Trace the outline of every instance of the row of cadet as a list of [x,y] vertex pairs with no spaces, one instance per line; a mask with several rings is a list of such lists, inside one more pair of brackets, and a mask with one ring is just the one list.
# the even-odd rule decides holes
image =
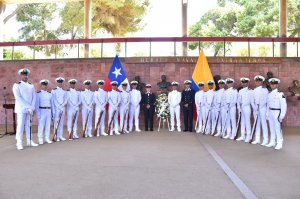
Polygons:
[[[79,113],[79,108],[82,104],[83,137],[88,137],[112,134],[120,135],[120,129],[122,133],[128,133],[132,131],[134,122],[135,127],[135,131],[140,132],[139,123],[140,104],[142,101],[145,117],[145,130],[153,131],[153,121],[155,96],[151,91],[151,84],[146,84],[146,91],[143,95],[136,89],[138,81],[131,81],[132,90],[130,92],[126,91],[127,83],[123,81],[121,93],[117,89],[117,81],[111,81],[112,91],[109,92],[103,91],[104,81],[99,79],[97,82],[99,89],[93,93],[90,89],[92,81],[86,79],[83,83],[85,86],[85,90],[80,92],[75,89],[76,79],[69,80],[70,88],[66,91],[62,89],[63,83],[65,79],[61,77],[56,78],[57,87],[50,92],[46,90],[49,82],[49,80],[40,80],[41,90],[36,93],[33,85],[27,81],[30,73],[30,69],[20,69],[19,74],[22,80],[13,85],[13,93],[15,97],[15,112],[17,115],[17,129],[16,136],[17,144],[17,149],[23,149],[23,133],[25,127],[27,142],[27,146],[39,146],[32,139],[31,124],[33,113],[36,113],[38,120],[38,143],[43,145],[44,141],[51,144],[54,141],[63,141],[67,140],[63,136],[64,116],[67,111],[67,128],[69,135],[69,140],[79,139],[77,124]],[[108,113],[108,130],[105,132],[105,127],[106,105],[109,104]],[[54,134],[52,140],[50,137],[50,127],[52,117],[54,125]],[[92,133],[93,126],[92,122],[94,113],[95,110],[95,129]],[[120,114],[120,126],[118,119]],[[128,118],[129,120],[129,128],[128,125]]]
[[[196,132],[200,133],[213,135],[217,137],[228,138],[234,140],[255,144],[260,144],[267,147],[275,147],[276,150],[281,149],[283,144],[282,125],[282,121],[284,118],[287,111],[287,106],[286,99],[283,93],[278,91],[278,85],[281,81],[277,78],[272,78],[268,80],[273,90],[270,92],[262,86],[265,79],[263,76],[258,75],[254,77],[256,87],[253,90],[248,87],[249,85],[250,79],[244,77],[240,79],[242,89],[238,91],[233,88],[234,80],[230,78],[218,81],[220,89],[214,92],[214,81],[209,81],[207,82],[209,89],[208,91],[204,92],[204,82],[198,82],[199,90],[195,95],[195,100],[197,112]],[[252,111],[254,120],[253,125],[251,125],[251,113]],[[270,137],[268,131],[267,120],[269,121]],[[263,139],[261,143],[261,129]],[[240,131],[240,137],[238,137],[239,129]],[[225,84],[227,88],[225,91]]]
[[[140,102],[142,101],[144,111],[145,125],[145,130],[153,131],[153,121],[155,96],[151,91],[151,84],[146,84],[146,91],[143,95],[136,89],[137,81],[131,81],[132,91],[126,92],[127,84],[122,84],[123,89],[121,93],[117,91],[117,82],[111,82],[113,90],[107,93],[103,90],[104,80],[97,81],[99,89],[93,93],[90,89],[92,81],[86,80],[83,82],[85,86],[85,90],[79,93],[75,88],[77,80],[73,79],[69,80],[70,88],[67,92],[62,89],[62,85],[65,80],[62,77],[56,78],[57,86],[51,93],[47,91],[48,80],[40,80],[41,90],[36,94],[33,86],[28,81],[28,76],[30,72],[28,69],[21,69],[19,72],[22,81],[14,84],[13,91],[16,101],[15,112],[17,115],[18,124],[16,136],[18,150],[24,148],[22,143],[24,127],[26,131],[27,145],[32,146],[38,146],[32,140],[31,135],[30,122],[34,110],[39,120],[38,131],[38,140],[39,144],[43,144],[44,140],[48,143],[52,143],[50,136],[50,128],[51,118],[54,117],[54,132],[53,141],[64,141],[63,132],[63,124],[65,112],[65,107],[67,107],[67,127],[70,140],[78,138],[77,120],[79,113],[79,107],[82,103],[83,136],[87,137],[112,134],[128,133],[132,130],[134,121],[136,131],[140,132],[139,123]],[[263,130],[263,141],[262,145],[271,146],[275,146],[275,141],[277,142],[276,149],[282,148],[282,141],[281,122],[286,112],[286,104],[284,95],[277,90],[277,85],[281,80],[273,78],[269,80],[272,86],[273,90],[268,97],[268,91],[262,87],[262,83],[265,79],[261,76],[254,77],[257,87],[253,91],[248,88],[249,79],[245,78],[240,79],[244,88],[238,92],[232,88],[234,80],[229,78],[225,80],[219,80],[220,90],[213,91],[214,81],[208,81],[209,90],[205,93],[203,90],[205,84],[199,81],[198,85],[200,90],[195,94],[191,87],[191,80],[184,81],[185,87],[181,94],[178,90],[179,83],[172,81],[172,90],[168,95],[168,100],[170,107],[171,119],[170,117],[171,126],[170,131],[174,131],[175,123],[174,119],[176,118],[177,130],[181,132],[180,123],[180,104],[182,104],[184,116],[184,131],[193,131],[193,121],[194,103],[196,103],[197,110],[196,133],[214,134],[216,129],[216,136],[234,139],[237,133],[236,114],[236,104],[238,109],[241,126],[241,136],[238,140],[250,141],[251,134],[250,115],[251,112],[250,105],[252,106],[255,119],[256,130],[254,144],[260,143],[260,126]],[[108,128],[105,133],[105,126],[106,104],[109,103],[108,116]],[[268,142],[268,131],[266,122],[266,118],[269,118],[271,134],[270,142]],[[95,103],[95,129],[92,133],[92,120],[94,108]],[[120,125],[118,125],[118,115],[120,115]],[[224,91],[225,83],[229,89]],[[273,119],[278,116],[278,120]],[[129,129],[128,126],[128,117],[129,119]]]

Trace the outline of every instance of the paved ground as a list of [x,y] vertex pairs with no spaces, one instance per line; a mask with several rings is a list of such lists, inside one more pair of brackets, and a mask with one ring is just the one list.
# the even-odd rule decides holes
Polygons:
[[[30,199],[41,198],[50,199],[62,198],[66,199],[89,198],[120,199],[186,199],[213,198],[232,199],[245,198],[238,188],[243,186],[238,182],[236,186],[228,176],[232,170],[254,195],[254,198],[275,199],[300,199],[300,144],[300,128],[284,128],[285,140],[283,150],[277,151],[265,147],[216,138],[192,133],[145,132],[116,136],[96,138],[88,138],[45,145],[32,148],[27,147],[22,151],[16,151],[14,136],[6,136],[0,139],[0,199],[18,198]],[[220,166],[215,159],[223,161]],[[225,171],[220,167],[225,165]]]

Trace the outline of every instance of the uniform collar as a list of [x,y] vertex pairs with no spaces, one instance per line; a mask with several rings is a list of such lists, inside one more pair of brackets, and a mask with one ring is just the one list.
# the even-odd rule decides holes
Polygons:
[[186,91],[190,91],[192,89],[190,88],[186,89],[184,90]]
[[90,91],[90,89],[85,88],[85,91]]
[[278,88],[275,89],[270,92],[278,92]]
[[56,88],[58,89],[62,89],[62,88],[57,86]]
[[146,94],[151,94],[151,92],[146,92]]

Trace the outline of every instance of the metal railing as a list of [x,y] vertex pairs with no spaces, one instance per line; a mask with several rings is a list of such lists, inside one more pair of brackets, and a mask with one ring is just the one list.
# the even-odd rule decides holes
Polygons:
[[[5,49],[5,53],[11,53],[11,60],[16,60],[15,52],[22,52],[28,55],[25,59],[50,59],[73,58],[86,58],[84,52],[89,49],[90,58],[94,58],[113,57],[116,53],[116,48],[119,48],[119,57],[141,57],[164,56],[182,56],[182,44],[185,43],[196,46],[194,50],[189,49],[188,56],[197,56],[199,53],[201,48],[206,48],[206,56],[217,56],[228,57],[232,56],[257,57],[280,57],[280,44],[285,44],[287,47],[288,57],[299,57],[299,46],[300,38],[278,38],[250,37],[146,37],[138,37],[136,38],[108,38],[86,39],[64,40],[27,41],[23,42],[4,42],[0,43],[0,48]],[[45,47],[53,51],[46,56]],[[39,51],[43,48],[44,50],[43,54]],[[218,44],[218,53],[215,52]],[[260,55],[259,52],[261,48],[262,53]]]

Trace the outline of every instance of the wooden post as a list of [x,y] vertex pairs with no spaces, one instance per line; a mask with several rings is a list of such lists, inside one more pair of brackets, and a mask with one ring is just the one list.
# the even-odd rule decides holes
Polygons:
[[[280,37],[287,37],[287,1],[285,0],[280,0]],[[287,44],[286,42],[282,42],[281,44],[280,42],[280,56],[282,57],[286,57],[287,55]]]
[[[91,0],[84,0],[84,38],[87,39],[91,38],[91,2],[92,4]],[[89,58],[90,53],[89,44],[85,44],[84,49],[84,56],[85,58]]]

